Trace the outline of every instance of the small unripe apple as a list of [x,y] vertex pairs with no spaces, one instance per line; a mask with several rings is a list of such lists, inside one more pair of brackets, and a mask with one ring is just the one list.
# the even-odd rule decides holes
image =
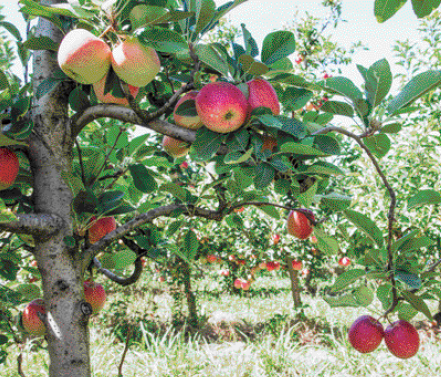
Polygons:
[[292,262],[292,266],[293,270],[299,271],[302,270],[303,265],[302,261],[294,260]]
[[105,291],[102,285],[93,281],[87,280],[83,282],[84,288],[85,299],[92,307],[93,314],[98,313],[104,306],[106,300],[106,296]]
[[186,142],[182,141],[179,140],[166,135],[163,139],[162,144],[165,151],[171,156],[175,158],[183,157],[184,156],[188,153],[189,149]]
[[15,181],[19,171],[19,162],[18,158],[15,153],[11,150],[7,148],[0,148],[0,190],[6,189],[13,185]]
[[350,259],[346,257],[342,257],[338,262],[339,265],[345,267],[350,265],[351,264],[351,260]]
[[94,216],[90,219],[93,224],[89,229],[89,241],[92,245],[97,242],[106,235],[116,229],[116,222],[114,217],[105,217],[101,218],[96,221],[96,217]]
[[[313,230],[313,226],[306,216],[302,213],[298,211],[292,210],[288,216],[287,223],[287,227],[288,233],[298,238],[303,240],[308,238],[311,234]],[[312,211],[303,209],[303,211],[308,211],[312,219],[315,220],[314,216]]]
[[247,118],[249,110],[249,105],[247,99],[240,89],[231,83],[223,82],[214,82],[206,85],[201,89],[196,97],[196,106],[197,112],[203,124],[209,129],[218,133],[227,133],[232,132],[241,127]]
[[92,84],[97,82],[103,78],[109,70],[110,66],[111,50],[108,44],[88,31],[83,29],[75,29],[66,34],[61,43],[58,50],[58,62],[60,67],[65,74],[81,84]]
[[398,320],[387,327],[384,333],[385,342],[390,352],[394,355],[399,358],[406,359],[414,356],[418,351],[420,342],[419,335],[417,331],[413,325],[406,321],[402,320]]
[[190,91],[180,98],[175,107],[173,115],[176,124],[182,127],[195,130],[199,129],[203,125],[199,115],[193,116],[186,116],[177,114],[177,110],[180,105],[185,101],[190,100],[195,100],[198,93],[198,91]]
[[363,353],[368,353],[374,351],[380,344],[385,334],[383,327],[380,322],[379,322],[372,317],[368,315],[363,315],[356,320],[351,326],[348,333],[348,339],[350,343],[358,352]]
[[25,330],[29,333],[33,335],[38,335],[38,336],[46,334],[46,328],[44,324],[38,316],[37,313],[38,312],[44,315],[46,313],[44,305],[44,300],[40,299],[35,299],[28,304],[24,310],[22,314],[22,323]]
[[276,93],[272,85],[267,81],[261,78],[256,78],[246,83],[248,86],[248,100],[250,107],[250,111],[258,107],[266,107],[270,109],[274,115],[280,115],[280,104]]
[[[109,92],[104,95],[105,83],[106,83],[107,75],[96,83],[93,84],[93,88],[97,98],[100,102],[117,104],[125,106],[129,106],[129,101],[125,98],[119,98],[115,96]],[[136,97],[139,91],[139,87],[134,87],[136,86],[129,85],[129,90],[132,96]]]
[[160,69],[160,61],[156,51],[152,48],[144,45],[135,37],[129,37],[113,49],[111,55],[111,62],[113,69],[119,78],[120,78],[128,84],[138,87],[143,87],[152,81],[158,73]]

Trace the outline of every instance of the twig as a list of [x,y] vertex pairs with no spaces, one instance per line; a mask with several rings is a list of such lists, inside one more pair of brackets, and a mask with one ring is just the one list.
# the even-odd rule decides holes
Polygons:
[[118,368],[118,377],[123,377],[122,370],[123,364],[129,347],[130,339],[132,335],[133,330],[132,326],[129,325],[126,338],[125,347],[122,356],[121,361]]
[[84,167],[83,162],[81,149],[77,138],[75,138],[75,143],[78,151],[79,157],[80,166],[81,170],[81,175],[83,184],[86,188],[87,185],[86,184]]

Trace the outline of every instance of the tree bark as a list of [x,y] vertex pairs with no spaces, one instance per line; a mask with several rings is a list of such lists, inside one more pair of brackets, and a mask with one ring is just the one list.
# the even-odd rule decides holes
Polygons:
[[287,266],[290,278],[291,284],[292,295],[294,304],[294,307],[296,310],[302,306],[302,303],[300,293],[301,290],[300,287],[298,275],[298,271],[293,269],[292,264],[293,259],[289,256],[287,256],[286,259]]
[[[35,237],[35,254],[42,277],[42,281],[46,311],[45,322],[47,330],[48,349],[50,358],[49,377],[87,377],[91,376],[90,367],[88,321],[92,309],[84,300],[83,279],[78,250],[68,248],[64,241],[64,237],[73,235],[72,215],[71,211],[72,193],[62,178],[61,171],[70,171],[72,164],[72,150],[73,142],[68,114],[68,97],[71,84],[63,83],[50,93],[38,99],[34,98],[32,113],[34,128],[29,140],[29,158],[34,181],[33,196],[36,214],[44,213],[57,216],[62,219],[62,228],[49,239]],[[33,55],[33,69],[34,93],[41,82],[52,75],[58,68],[56,53],[49,51],[36,51]],[[62,38],[62,32],[48,21],[40,18],[37,28],[37,36],[46,36],[58,43]],[[55,0],[46,0],[44,6],[62,2]]]
[[196,299],[191,287],[191,272],[189,264],[187,262],[183,262],[182,274],[184,285],[184,291],[186,296],[189,314],[189,323],[193,326],[198,327],[198,317]]

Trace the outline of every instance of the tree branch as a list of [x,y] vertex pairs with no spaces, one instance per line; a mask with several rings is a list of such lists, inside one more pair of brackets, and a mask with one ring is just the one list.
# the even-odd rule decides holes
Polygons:
[[18,221],[0,222],[0,231],[5,231],[18,234],[28,234],[38,238],[47,238],[58,232],[64,225],[63,219],[55,215],[45,214],[16,214]]
[[126,278],[121,277],[102,267],[100,261],[95,257],[93,260],[94,265],[97,269],[97,271],[101,273],[107,277],[111,280],[123,286],[126,286],[135,283],[139,278],[143,270],[141,258],[136,258],[134,265],[135,265],[135,269],[132,274],[132,275]]

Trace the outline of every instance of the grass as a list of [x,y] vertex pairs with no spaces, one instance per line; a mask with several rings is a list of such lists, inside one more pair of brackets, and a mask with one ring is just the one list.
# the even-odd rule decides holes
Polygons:
[[[383,342],[379,349],[370,354],[362,355],[348,346],[346,335],[348,326],[360,315],[366,313],[366,308],[331,308],[319,297],[303,296],[306,320],[296,321],[292,313],[292,300],[287,278],[260,277],[253,285],[252,290],[241,296],[230,295],[222,291],[218,281],[208,278],[197,284],[201,325],[198,330],[192,329],[179,317],[172,325],[173,303],[165,284],[152,281],[147,278],[134,287],[122,288],[108,285],[114,292],[109,294],[105,310],[91,321],[91,352],[93,376],[100,377],[117,376],[128,327],[134,328],[133,339],[124,362],[123,373],[124,377],[168,377],[172,376],[211,377],[230,377],[359,376],[404,377],[441,375],[441,349],[438,332],[433,329],[418,316],[415,321],[420,328],[421,346],[419,353],[413,359],[401,360],[391,355]],[[23,368],[27,377],[47,376],[48,358],[45,350],[32,347],[29,343],[24,351]],[[6,377],[17,376],[17,347],[11,347],[7,362],[0,366],[0,375]]]

